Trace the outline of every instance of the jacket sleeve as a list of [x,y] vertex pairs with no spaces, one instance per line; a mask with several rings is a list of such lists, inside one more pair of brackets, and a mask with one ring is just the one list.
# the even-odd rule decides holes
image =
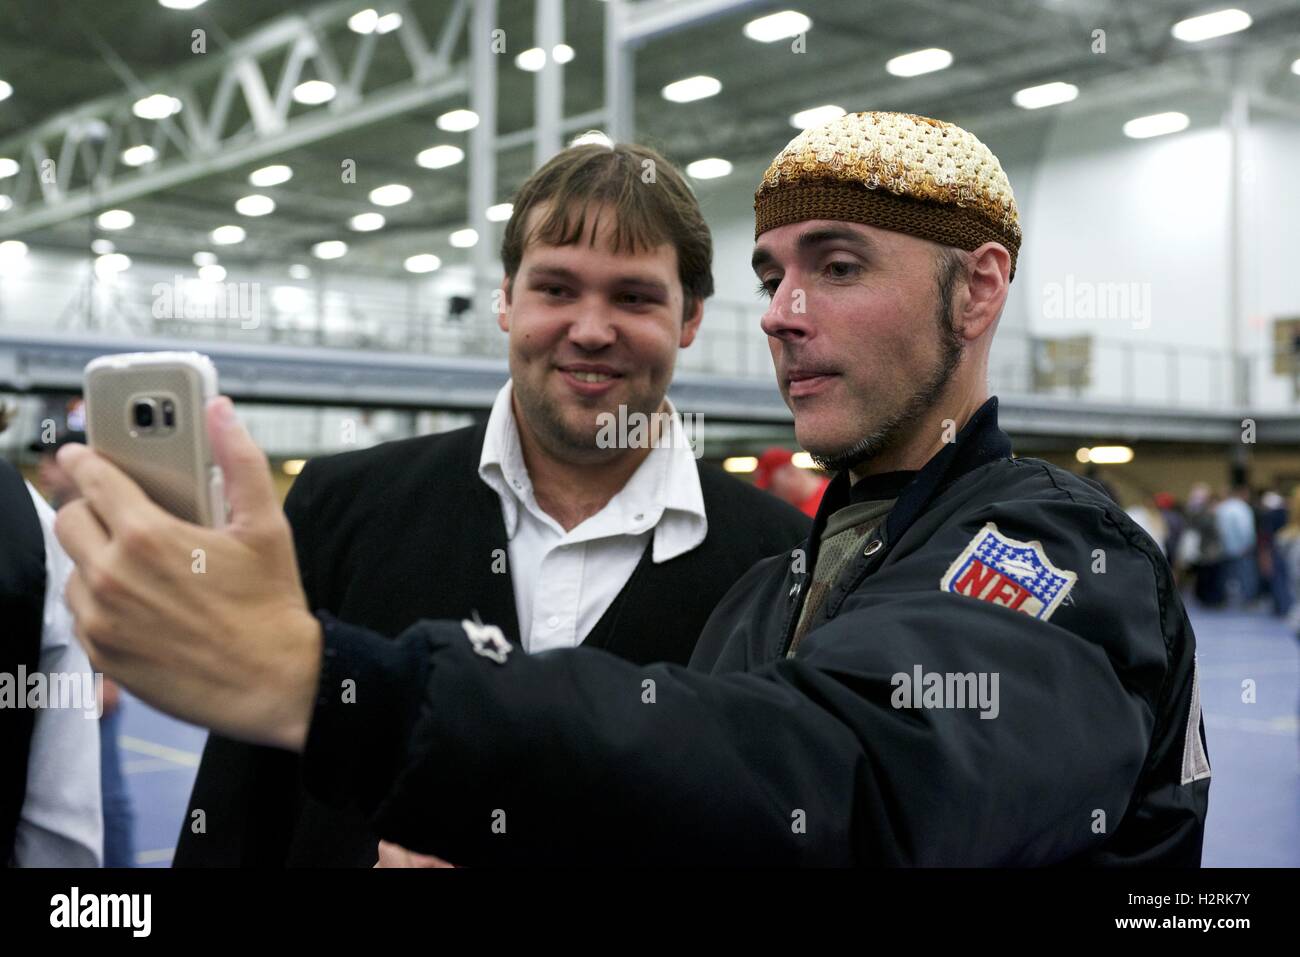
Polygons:
[[[279,749],[245,743],[213,734],[208,735],[172,863],[177,867],[284,867],[292,840],[300,787],[298,756]],[[291,487],[284,506],[292,529],[299,568],[310,607],[316,607],[313,575],[312,467],[308,463]]]
[[[393,642],[327,618],[322,690],[306,747],[304,773],[308,788],[323,801],[356,805],[383,837],[459,864],[530,863],[865,864],[1025,865],[1058,862],[1103,843],[1126,812],[1147,753],[1168,661],[1152,561],[1100,508],[1063,501],[1001,503],[982,507],[919,542],[901,541],[883,567],[844,600],[840,612],[807,635],[797,655],[745,673],[706,674],[666,665],[639,667],[585,648],[526,656],[515,649],[502,664],[476,652],[461,623],[422,621]],[[989,521],[1010,538],[1040,541],[1051,562],[1078,574],[1071,599],[1046,621],[939,587],[952,562]],[[908,707],[900,704],[900,675],[910,676],[920,672],[985,675],[987,707]],[[355,680],[355,703],[341,704],[334,684]],[[750,622],[730,623],[741,636]]]

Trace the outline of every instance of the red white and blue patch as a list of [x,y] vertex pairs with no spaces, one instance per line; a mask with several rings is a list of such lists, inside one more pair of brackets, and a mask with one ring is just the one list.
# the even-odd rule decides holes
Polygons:
[[1019,541],[1002,534],[991,521],[984,525],[944,574],[939,585],[942,590],[1003,606],[1045,621],[1051,616],[1066,597],[1077,580],[1077,573],[1054,566],[1047,557],[1040,543]]

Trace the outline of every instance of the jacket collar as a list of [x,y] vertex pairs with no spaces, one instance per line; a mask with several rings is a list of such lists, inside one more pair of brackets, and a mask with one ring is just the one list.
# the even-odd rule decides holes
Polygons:
[[[951,443],[947,444],[927,462],[900,494],[885,523],[884,539],[887,546],[897,541],[938,493],[966,474],[993,461],[1009,458],[1012,450],[1010,437],[999,428],[997,413],[998,399],[993,395],[976,411]],[[810,541],[815,549],[830,515],[850,502],[850,475],[846,469],[835,475],[827,489],[815,519]]]

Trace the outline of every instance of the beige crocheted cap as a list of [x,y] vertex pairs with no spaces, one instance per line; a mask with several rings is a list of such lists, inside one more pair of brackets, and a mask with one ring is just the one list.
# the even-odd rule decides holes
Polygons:
[[1022,237],[1013,190],[998,160],[976,136],[952,124],[922,116],[890,112],[865,112],[846,115],[797,135],[772,162],[755,194],[755,238],[768,230],[794,222],[823,219],[862,223],[909,234],[970,251],[991,240],[1002,244],[1010,253],[1012,278]]

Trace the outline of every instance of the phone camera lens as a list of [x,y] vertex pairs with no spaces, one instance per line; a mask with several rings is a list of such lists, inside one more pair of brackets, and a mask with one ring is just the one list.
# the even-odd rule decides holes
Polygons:
[[148,429],[153,427],[155,415],[154,414],[154,404],[152,400],[142,400],[136,402],[133,412],[135,425],[142,429]]
[[175,425],[175,408],[174,403],[170,400],[164,400],[162,404],[163,423],[166,428],[173,428]]

